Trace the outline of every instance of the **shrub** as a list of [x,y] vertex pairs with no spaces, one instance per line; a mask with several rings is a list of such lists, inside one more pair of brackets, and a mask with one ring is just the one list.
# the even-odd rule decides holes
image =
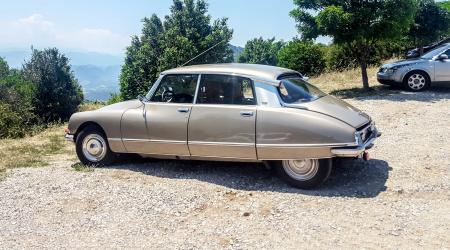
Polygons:
[[116,103],[121,102],[123,101],[122,96],[121,97],[120,93],[112,93],[111,92],[110,97],[107,101],[106,104],[109,105]]
[[24,76],[36,86],[36,98],[33,99],[33,106],[35,106],[35,111],[43,121],[48,122],[63,120],[68,120],[71,114],[75,112],[83,100],[83,94],[77,80],[76,80],[69,64],[69,59],[62,54],[55,48],[40,51],[33,49],[30,61],[26,63],[23,67]]
[[306,42],[295,40],[290,42],[284,47],[280,51],[278,55],[278,64],[279,66],[295,70],[305,75],[317,75],[323,72],[325,68],[326,63],[323,50],[321,45],[310,42]]
[[24,117],[19,114],[12,109],[11,105],[0,101],[0,138],[14,138],[23,137],[27,132],[27,128],[24,124]]

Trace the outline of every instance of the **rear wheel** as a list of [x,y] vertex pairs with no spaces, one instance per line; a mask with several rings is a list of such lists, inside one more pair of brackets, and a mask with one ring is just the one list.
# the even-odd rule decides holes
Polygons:
[[407,74],[404,79],[404,87],[408,90],[416,92],[419,91],[425,90],[430,84],[430,80],[429,76],[425,73],[420,71],[414,71]]
[[82,163],[86,165],[90,165],[101,166],[109,164],[113,162],[115,158],[115,154],[109,149],[109,145],[107,141],[106,137],[101,129],[94,126],[89,126],[81,131],[78,135],[76,141],[76,152],[79,159]]
[[280,178],[289,184],[295,187],[303,189],[309,189],[314,188],[320,185],[325,182],[328,178],[331,172],[332,168],[332,159],[305,159],[303,160],[286,160],[274,162],[275,169]]

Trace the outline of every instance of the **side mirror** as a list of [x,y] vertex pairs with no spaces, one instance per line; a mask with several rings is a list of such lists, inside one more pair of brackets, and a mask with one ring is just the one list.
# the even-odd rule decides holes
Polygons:
[[440,54],[437,59],[441,61],[446,60],[450,59],[449,58],[447,54]]
[[302,79],[305,81],[307,81],[311,78],[307,76],[303,76]]

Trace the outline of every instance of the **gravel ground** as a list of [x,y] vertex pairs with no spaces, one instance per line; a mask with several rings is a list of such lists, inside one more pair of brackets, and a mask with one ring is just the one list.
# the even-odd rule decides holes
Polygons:
[[0,249],[33,248],[109,248],[232,249],[365,248],[405,248],[450,249],[450,141],[448,137],[450,129],[450,88],[436,88],[424,93],[404,93],[347,100],[352,104],[368,112],[376,122],[383,135],[371,151],[373,159],[367,162],[360,160],[346,161],[334,169],[330,180],[322,188],[312,191],[304,191],[288,187],[260,164],[221,163],[150,160],[119,164],[90,172],[79,172],[72,170],[73,156],[61,156],[48,167],[11,169],[6,179],[0,182]]

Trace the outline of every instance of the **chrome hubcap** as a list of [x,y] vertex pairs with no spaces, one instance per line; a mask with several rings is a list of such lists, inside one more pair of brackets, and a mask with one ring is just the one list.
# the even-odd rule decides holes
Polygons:
[[303,160],[286,160],[282,162],[282,165],[287,174],[291,177],[297,180],[304,181],[312,179],[317,173],[319,168],[319,160],[317,159],[305,159]]
[[420,74],[414,74],[410,76],[408,80],[408,85],[411,89],[418,90],[422,89],[425,85],[426,84],[426,80],[424,76]]
[[93,162],[97,162],[103,159],[106,154],[106,143],[104,139],[100,135],[96,134],[90,134],[84,138],[82,146],[82,150],[84,155],[89,161]]

